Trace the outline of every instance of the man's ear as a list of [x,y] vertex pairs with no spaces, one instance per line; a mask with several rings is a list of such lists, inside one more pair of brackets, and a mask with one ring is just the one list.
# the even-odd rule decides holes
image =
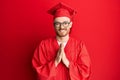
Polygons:
[[72,20],[69,25],[71,29],[72,25]]

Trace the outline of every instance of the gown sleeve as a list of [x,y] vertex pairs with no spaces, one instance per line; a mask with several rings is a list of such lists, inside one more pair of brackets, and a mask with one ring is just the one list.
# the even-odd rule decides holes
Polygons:
[[79,53],[75,62],[74,61],[70,62],[70,63],[69,67],[71,80],[88,80],[90,76],[91,71],[90,64],[90,59],[88,53],[84,44],[82,43],[81,42],[80,47],[81,49]]
[[32,64],[36,71],[37,71],[38,77],[39,80],[54,80],[52,79],[53,77],[54,75],[55,77],[56,72],[55,63],[54,65],[54,60],[48,61],[46,57],[46,49],[44,45],[44,42],[41,42],[39,46],[40,47],[37,47],[34,53],[34,55],[32,59]]

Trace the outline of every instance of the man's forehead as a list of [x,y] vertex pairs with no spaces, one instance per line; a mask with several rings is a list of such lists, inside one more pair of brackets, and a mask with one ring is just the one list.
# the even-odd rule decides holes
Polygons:
[[57,17],[53,20],[56,21],[62,22],[65,21],[70,21],[70,18],[66,17]]

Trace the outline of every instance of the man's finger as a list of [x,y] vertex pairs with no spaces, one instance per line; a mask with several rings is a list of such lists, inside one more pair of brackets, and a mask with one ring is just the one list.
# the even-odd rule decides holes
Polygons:
[[64,44],[62,42],[60,45],[60,49],[63,50],[64,50]]

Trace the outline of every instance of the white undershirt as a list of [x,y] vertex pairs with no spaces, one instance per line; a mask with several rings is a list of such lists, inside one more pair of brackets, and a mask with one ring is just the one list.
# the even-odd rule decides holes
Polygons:
[[64,42],[57,41],[59,46],[62,42],[64,45],[64,49],[65,47],[67,43],[67,42],[68,41]]

